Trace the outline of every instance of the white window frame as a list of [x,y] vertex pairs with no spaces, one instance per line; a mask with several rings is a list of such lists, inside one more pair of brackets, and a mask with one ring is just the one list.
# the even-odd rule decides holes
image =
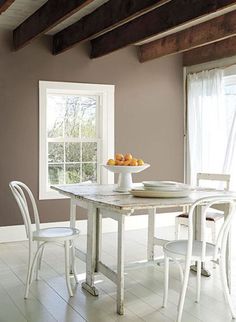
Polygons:
[[48,187],[48,157],[47,118],[47,93],[58,91],[60,93],[68,94],[89,95],[89,96],[94,95],[99,96],[99,127],[98,135],[100,154],[100,159],[97,161],[100,168],[100,176],[98,176],[98,182],[103,184],[114,183],[114,175],[103,167],[102,164],[105,164],[107,160],[114,155],[114,95],[115,87],[114,85],[92,84],[65,82],[39,81],[39,200],[52,199],[62,199],[66,198]]

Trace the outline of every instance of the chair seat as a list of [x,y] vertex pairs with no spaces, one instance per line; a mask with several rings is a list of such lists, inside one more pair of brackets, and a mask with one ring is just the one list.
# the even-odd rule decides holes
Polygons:
[[47,228],[38,230],[33,232],[33,238],[34,240],[43,241],[60,241],[71,240],[77,237],[78,237],[79,233],[80,233],[78,229],[71,228],[67,227],[54,227],[50,228]]
[[[206,219],[208,221],[214,221],[214,222],[216,221],[224,218],[224,214],[221,212],[207,212]],[[188,213],[183,213],[177,216],[179,218],[188,218]]]
[[[163,247],[164,252],[167,252],[170,257],[172,253],[173,254],[175,258],[179,256],[183,257],[187,254],[187,250],[188,240],[177,240],[175,241],[171,241],[165,244]],[[200,241],[193,241],[193,244],[192,257],[201,258],[202,246],[202,242]],[[215,249],[215,245],[210,243],[206,243],[206,255],[209,259],[214,257]]]

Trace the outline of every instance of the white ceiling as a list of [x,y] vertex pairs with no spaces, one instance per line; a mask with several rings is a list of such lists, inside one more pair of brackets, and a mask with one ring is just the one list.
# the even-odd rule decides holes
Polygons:
[[[48,0],[15,0],[15,2],[4,12],[0,15],[0,28],[4,29],[13,30],[20,24],[28,17],[33,14],[36,10],[44,4]],[[95,10],[99,6],[108,1],[109,0],[94,0],[92,3],[86,6],[82,9],[61,23],[57,25],[46,34],[52,35],[63,29],[73,23],[79,20],[79,19]]]

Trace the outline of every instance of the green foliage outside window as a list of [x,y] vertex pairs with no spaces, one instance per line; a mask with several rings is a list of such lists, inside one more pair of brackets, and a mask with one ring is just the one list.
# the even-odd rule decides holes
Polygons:
[[[48,145],[48,162],[49,184],[77,183],[79,182],[88,180],[97,181],[97,142],[89,142],[89,140],[96,140],[96,118],[97,98],[85,96],[59,95],[50,94],[48,97],[48,136],[49,140]],[[86,139],[86,142],[70,142],[74,139]],[[66,142],[54,142],[58,140],[64,141]],[[53,138],[53,142],[49,141]]]

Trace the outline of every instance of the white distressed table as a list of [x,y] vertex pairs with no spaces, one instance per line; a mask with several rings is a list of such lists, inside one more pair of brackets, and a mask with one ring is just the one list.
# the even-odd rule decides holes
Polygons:
[[[75,227],[76,217],[76,205],[87,209],[88,220],[87,231],[87,254],[78,249],[75,250],[76,255],[81,259],[86,262],[86,280],[81,286],[94,296],[98,296],[98,291],[94,285],[94,276],[95,272],[100,272],[103,274],[117,285],[117,312],[124,315],[124,226],[126,217],[134,214],[134,210],[143,210],[145,214],[149,214],[148,221],[148,232],[147,261],[154,261],[154,245],[163,245],[167,240],[157,238],[154,234],[155,228],[155,215],[160,208],[164,208],[184,206],[189,206],[195,202],[199,198],[224,194],[225,192],[214,190],[205,190],[193,192],[188,198],[140,198],[134,197],[128,193],[122,193],[114,192],[115,185],[84,184],[62,185],[52,186],[52,188],[71,198],[70,213],[70,223],[71,227]],[[118,222],[117,270],[114,270],[103,263],[100,258],[101,248],[101,237],[102,231],[101,226],[101,219],[107,217],[111,218]],[[201,239],[201,209],[198,208],[196,218],[197,218],[195,235],[197,239]]]

